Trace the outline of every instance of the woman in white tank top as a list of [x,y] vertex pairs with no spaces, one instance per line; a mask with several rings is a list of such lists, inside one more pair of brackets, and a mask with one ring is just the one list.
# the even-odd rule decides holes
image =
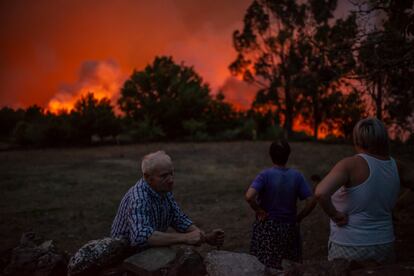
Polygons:
[[328,260],[342,258],[360,261],[375,261],[381,263],[394,261],[394,234],[392,218],[392,210],[396,203],[400,188],[400,180],[397,165],[394,159],[389,156],[388,136],[387,131],[382,122],[375,118],[368,118],[358,122],[353,131],[353,139],[355,148],[358,154],[339,161],[325,178],[321,182],[316,189],[315,195],[323,209],[330,218],[330,233],[328,251]]

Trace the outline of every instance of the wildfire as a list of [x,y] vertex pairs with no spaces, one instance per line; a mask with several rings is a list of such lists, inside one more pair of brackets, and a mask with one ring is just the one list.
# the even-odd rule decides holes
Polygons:
[[103,98],[109,98],[114,106],[118,98],[120,89],[126,77],[121,71],[117,63],[110,61],[104,61],[100,62],[94,61],[89,61],[82,64],[79,75],[79,80],[74,84],[65,86],[65,88],[58,92],[48,103],[47,110],[53,113],[58,113],[64,110],[69,111],[73,109],[75,104],[80,98],[88,93],[93,93],[95,98],[99,100]]
[[[308,135],[310,136],[313,135],[313,129],[311,125],[307,124],[304,120],[302,116],[297,116],[293,121],[292,128],[295,132],[299,132],[303,131],[304,132]],[[322,137],[317,137],[320,138]]]
[[[304,131],[307,135],[312,136],[314,135],[314,131],[313,126],[305,122],[302,116],[299,115],[294,119],[292,129],[297,132]],[[318,139],[323,139],[327,137],[328,135],[332,135],[338,137],[342,136],[342,132],[337,128],[329,129],[325,123],[321,123],[318,128]]]
[[[71,85],[67,85],[52,98],[48,103],[47,110],[56,114],[64,111],[71,111],[74,107],[77,101],[88,93],[93,93],[96,99],[109,98],[115,108],[115,113],[121,113],[117,108],[116,102],[119,97],[119,92],[126,78],[125,74],[122,73],[118,65],[112,61],[89,61],[81,65],[78,82]],[[232,104],[235,110],[242,111],[249,109],[254,98],[257,88],[235,77],[228,77],[220,88],[226,96],[226,101]],[[309,124],[300,116],[294,119],[292,129],[297,132],[302,131],[313,137],[313,126]],[[329,130],[326,125],[322,123],[319,127],[318,132],[318,138],[322,139],[330,135],[340,136],[341,132],[337,129]],[[274,107],[265,105],[256,108],[258,112],[265,113],[270,110],[274,111]]]
[[66,94],[59,94],[54,97],[48,104],[47,110],[53,113],[57,114],[63,110],[67,111],[71,111],[74,107],[76,102],[82,97],[89,93],[93,93],[95,98],[99,100],[103,98],[109,98],[109,99],[113,98],[113,95],[119,92],[106,91],[99,87],[84,87],[78,91],[75,96],[70,95]]

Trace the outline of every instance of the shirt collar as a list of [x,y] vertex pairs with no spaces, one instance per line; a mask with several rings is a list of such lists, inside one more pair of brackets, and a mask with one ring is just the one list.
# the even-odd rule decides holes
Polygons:
[[140,182],[144,189],[152,196],[158,199],[162,199],[163,197],[163,196],[154,190],[147,182],[144,178],[141,178]]

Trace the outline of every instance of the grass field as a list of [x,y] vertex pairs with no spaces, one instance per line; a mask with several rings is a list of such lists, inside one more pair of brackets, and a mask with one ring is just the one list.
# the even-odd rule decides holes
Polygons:
[[[258,172],[272,164],[267,154],[269,142],[225,142],[221,143],[183,143],[134,145],[87,148],[56,149],[0,152],[0,188],[1,192],[0,205],[0,250],[5,250],[16,245],[22,233],[28,231],[34,231],[45,238],[55,240],[60,248],[73,253],[88,240],[101,238],[109,235],[110,227],[122,197],[140,176],[139,163],[144,154],[160,149],[165,150],[173,159],[175,170],[175,183],[174,194],[181,207],[193,220],[199,226],[205,230],[220,228],[225,229],[226,239],[223,249],[244,252],[248,251],[253,214],[244,201],[244,191]],[[308,179],[314,173],[323,176],[340,158],[353,154],[352,146],[309,143],[292,143],[292,151],[289,166],[301,170]],[[325,259],[327,252],[327,240],[329,231],[328,220],[318,206],[314,211],[301,225],[304,245],[304,259]],[[411,233],[414,228],[413,220],[407,212],[406,219],[396,227],[398,256],[401,260],[414,260],[414,238]],[[200,250],[204,253],[212,248],[203,245]]]

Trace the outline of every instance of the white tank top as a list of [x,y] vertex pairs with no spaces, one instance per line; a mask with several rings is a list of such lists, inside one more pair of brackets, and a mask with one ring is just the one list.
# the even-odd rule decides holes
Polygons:
[[368,178],[360,185],[348,188],[343,186],[334,193],[331,198],[333,204],[338,211],[348,214],[349,218],[348,224],[342,227],[338,227],[331,219],[330,225],[331,229],[330,234],[330,241],[343,245],[358,246],[363,246],[383,244],[393,242],[395,238],[394,235],[392,219],[392,210],[398,198],[400,186],[400,181],[397,166],[394,159],[386,160],[381,160],[365,154],[359,154],[368,164],[370,173]]

